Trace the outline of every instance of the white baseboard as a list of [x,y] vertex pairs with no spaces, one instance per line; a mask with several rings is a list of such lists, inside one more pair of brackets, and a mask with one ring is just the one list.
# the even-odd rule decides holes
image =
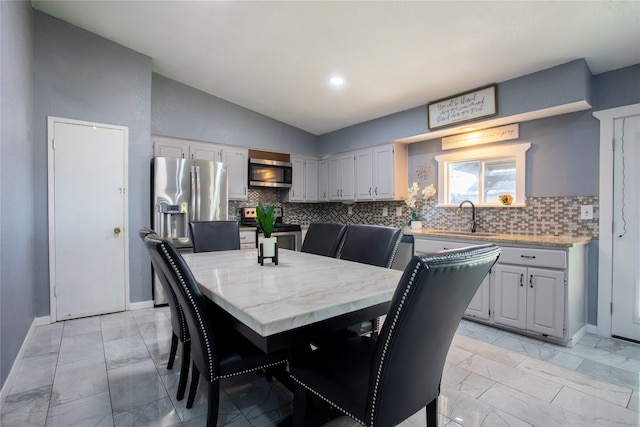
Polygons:
[[586,324],[587,329],[587,333],[591,334],[598,335],[598,330],[597,325]]
[[5,382],[0,390],[0,407],[3,406],[6,398],[13,385],[25,352],[27,344],[30,342],[30,339],[37,326],[51,324],[50,316],[43,316],[34,318],[11,368]]
[[154,307],[153,300],[150,300],[146,301],[132,303],[129,303],[129,310],[135,310],[147,308],[152,308]]

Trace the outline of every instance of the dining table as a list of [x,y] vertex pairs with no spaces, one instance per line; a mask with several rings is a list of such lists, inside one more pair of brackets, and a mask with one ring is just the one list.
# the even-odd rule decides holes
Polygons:
[[258,262],[258,249],[252,249],[182,254],[198,284],[203,295],[228,314],[234,328],[265,352],[277,351],[308,342],[310,337],[328,334],[386,314],[392,297],[403,272],[376,266],[285,249],[278,249],[278,264],[267,261],[261,266]]

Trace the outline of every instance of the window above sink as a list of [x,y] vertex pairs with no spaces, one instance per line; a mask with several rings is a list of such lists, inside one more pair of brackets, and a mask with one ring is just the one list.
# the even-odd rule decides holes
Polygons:
[[531,143],[519,143],[517,144],[504,144],[438,155],[434,157],[438,163],[438,205],[445,206],[456,206],[464,200],[470,200],[477,206],[503,206],[498,196],[509,193],[513,198],[512,206],[525,206],[526,151],[530,148]]

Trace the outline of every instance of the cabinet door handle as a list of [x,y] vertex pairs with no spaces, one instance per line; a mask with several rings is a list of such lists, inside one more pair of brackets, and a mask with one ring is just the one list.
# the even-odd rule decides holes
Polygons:
[[375,189],[375,195],[378,195],[377,190],[377,186]]
[[521,255],[521,258],[526,259],[533,259],[537,258],[535,256],[525,255]]
[[530,275],[530,281],[529,279],[530,284],[530,288],[533,288],[533,275]]
[[371,187],[369,187],[369,195],[371,195]]
[[520,277],[520,286],[523,287],[523,274],[521,274]]

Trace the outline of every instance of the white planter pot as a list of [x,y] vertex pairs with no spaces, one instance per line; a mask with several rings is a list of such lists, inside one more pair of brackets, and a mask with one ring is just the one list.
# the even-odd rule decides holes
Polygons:
[[274,257],[276,248],[277,238],[275,237],[266,238],[262,237],[258,237],[258,248],[262,244],[263,250],[262,257]]
[[411,221],[411,228],[414,229],[422,229],[423,225],[422,226],[422,221],[417,221],[413,220],[415,221]]

